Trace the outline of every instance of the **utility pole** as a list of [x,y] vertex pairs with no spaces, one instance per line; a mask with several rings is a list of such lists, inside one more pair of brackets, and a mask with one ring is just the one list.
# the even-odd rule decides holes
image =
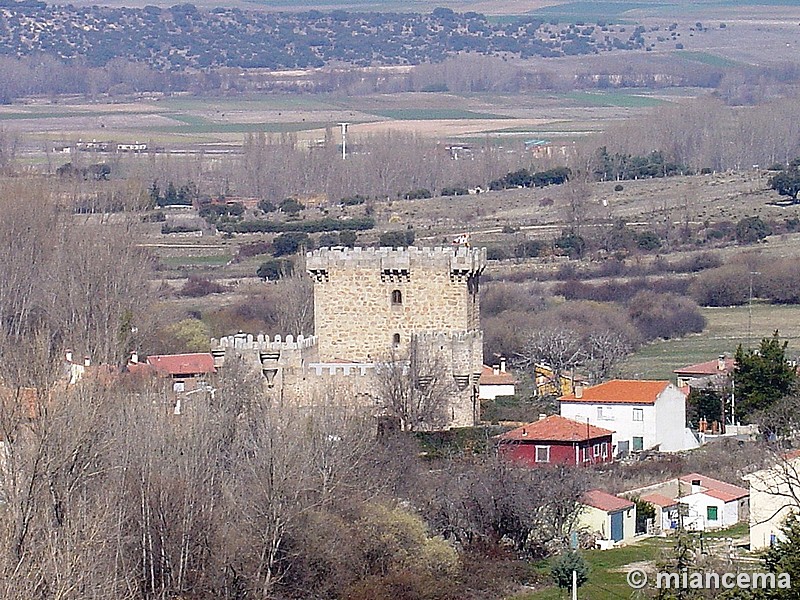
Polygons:
[[346,137],[348,129],[350,123],[344,122],[339,123],[341,129],[342,143],[342,159],[345,160],[346,158]]

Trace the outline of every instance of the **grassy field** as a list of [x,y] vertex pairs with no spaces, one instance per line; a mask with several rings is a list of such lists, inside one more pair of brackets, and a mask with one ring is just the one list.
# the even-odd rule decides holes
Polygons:
[[[578,597],[584,600],[604,598],[629,598],[632,591],[626,581],[627,566],[645,561],[655,561],[663,550],[669,546],[669,541],[662,538],[649,538],[632,545],[604,551],[594,550],[582,552],[590,567],[589,581],[579,589]],[[567,597],[566,592],[556,587],[551,587],[538,591],[515,596],[512,600],[562,600]],[[549,561],[544,561],[538,566],[543,576],[548,577],[550,566]]]
[[674,54],[687,60],[704,64],[715,67],[720,67],[725,68],[729,67],[740,66],[741,63],[707,52],[682,50],[684,51],[676,51]]
[[659,341],[646,345],[624,362],[622,370],[624,376],[648,379],[665,379],[674,377],[673,370],[679,367],[711,360],[723,353],[731,357],[739,345],[756,347],[763,337],[771,336],[774,331],[778,330],[782,338],[788,341],[788,356],[793,359],[800,351],[800,306],[775,306],[755,303],[752,308],[752,323],[750,339],[748,340],[749,311],[747,306],[724,308],[703,308],[702,312],[707,320],[707,327],[702,333],[675,340]]
[[629,108],[646,108],[661,105],[666,101],[660,99],[638,94],[631,94],[623,92],[573,92],[564,95],[564,97],[577,102],[582,105],[595,106],[609,106]]

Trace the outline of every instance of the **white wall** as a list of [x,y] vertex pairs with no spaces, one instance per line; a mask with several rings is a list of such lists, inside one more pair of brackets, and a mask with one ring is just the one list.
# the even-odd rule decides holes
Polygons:
[[[686,407],[684,394],[673,384],[669,384],[657,398],[654,404],[633,404],[611,403],[605,404],[575,401],[562,401],[560,407],[561,416],[585,423],[588,418],[590,424],[615,431],[612,439],[616,452],[619,448],[619,441],[629,441],[629,450],[633,450],[633,437],[643,437],[643,450],[650,449],[660,445],[660,450],[666,452],[675,452],[697,447],[698,443],[693,436],[686,436]],[[633,421],[634,409],[642,409],[643,421]],[[598,413],[598,407],[602,407],[602,417]]]
[[494,400],[497,396],[511,396],[515,395],[515,388],[514,384],[481,384],[479,387],[479,398],[482,399]]
[[[685,496],[679,501],[689,506],[689,514],[684,519],[684,525],[687,529],[700,530],[726,528],[734,525],[739,521],[738,500],[734,500],[727,503],[719,499],[707,495],[701,492]],[[707,507],[716,507],[718,520],[712,521],[707,519]]]
[[779,462],[775,467],[758,471],[744,477],[750,484],[750,496],[749,513],[751,550],[759,550],[769,547],[771,537],[781,538],[780,528],[790,512],[800,512],[800,506],[795,498],[800,494],[798,474],[800,474],[800,459]]

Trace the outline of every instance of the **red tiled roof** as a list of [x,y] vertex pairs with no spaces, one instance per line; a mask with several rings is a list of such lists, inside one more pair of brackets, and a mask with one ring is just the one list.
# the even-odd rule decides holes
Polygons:
[[[681,482],[691,484],[693,480],[700,480],[701,492],[705,493],[710,496],[727,502],[744,497],[749,495],[749,491],[742,487],[727,483],[696,473],[692,473],[679,478]],[[690,490],[688,490],[684,495],[689,495]]]
[[479,379],[479,385],[513,385],[517,383],[517,381],[508,371],[495,374],[493,368],[483,364],[481,375]]
[[647,502],[660,507],[665,508],[679,505],[677,501],[661,494],[655,493],[640,497],[642,498],[640,499]]
[[614,512],[633,507],[634,503],[629,500],[615,496],[599,490],[592,490],[585,493],[582,499],[583,504],[608,512]]
[[188,354],[160,355],[152,355],[147,357],[147,363],[156,369],[158,373],[173,375],[189,375],[211,373],[217,372],[214,367],[213,356],[209,353],[192,353]]
[[581,398],[576,398],[574,393],[565,395],[560,398],[561,402],[611,403],[654,404],[657,397],[670,385],[670,381],[624,380],[615,379],[595,386],[584,388]]
[[579,422],[557,415],[552,415],[538,421],[527,424],[497,436],[501,442],[544,441],[576,442],[611,436],[613,431]]
[[724,358],[724,370],[719,370],[719,360],[713,360],[679,368],[672,371],[679,375],[706,376],[721,373],[727,373],[733,371],[735,364],[735,359],[731,358]]

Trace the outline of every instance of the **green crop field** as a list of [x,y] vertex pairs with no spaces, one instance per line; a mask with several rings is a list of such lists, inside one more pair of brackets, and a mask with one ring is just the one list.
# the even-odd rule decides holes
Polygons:
[[701,310],[707,321],[707,327],[702,333],[679,339],[657,341],[644,346],[622,364],[623,376],[647,379],[661,379],[672,378],[674,368],[711,360],[723,353],[732,357],[739,344],[756,347],[761,339],[772,335],[776,329],[788,343],[788,356],[793,357],[800,352],[800,306],[777,306],[761,304],[753,304],[751,334],[748,343],[748,330],[749,314],[747,306],[724,308],[705,308]]
[[707,52],[697,51],[690,51],[685,50],[673,52],[674,54],[682,58],[690,61],[697,62],[711,66],[716,67],[728,68],[729,67],[741,66],[741,63]]
[[564,97],[575,101],[580,105],[589,106],[612,106],[629,108],[646,108],[660,105],[665,103],[665,100],[637,94],[629,94],[622,92],[572,92],[564,95]]

